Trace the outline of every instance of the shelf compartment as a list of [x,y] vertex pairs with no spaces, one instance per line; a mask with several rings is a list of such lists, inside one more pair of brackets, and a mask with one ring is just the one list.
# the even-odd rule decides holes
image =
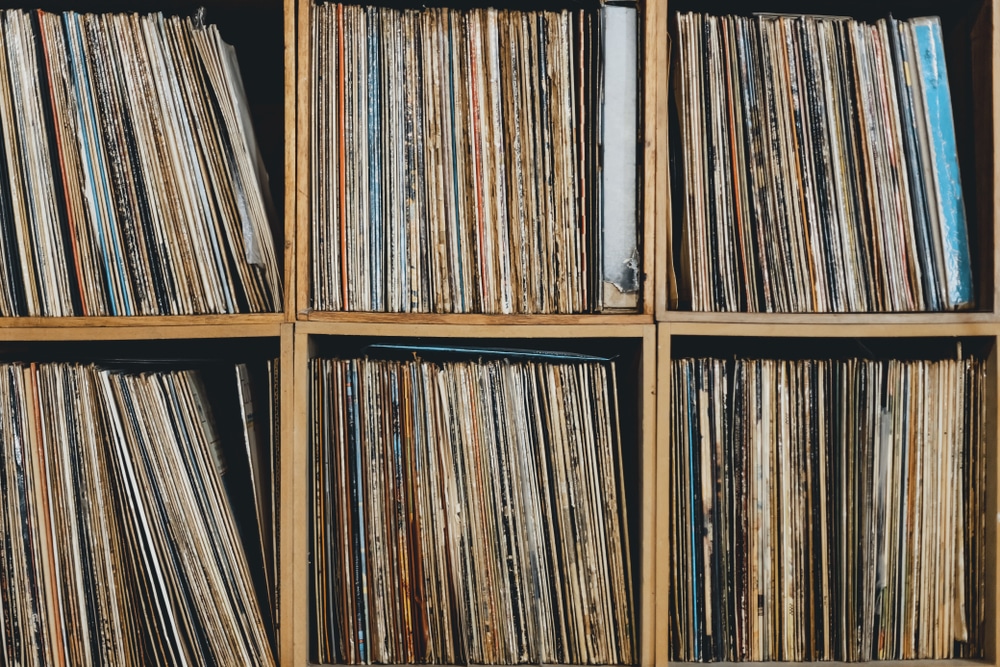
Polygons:
[[[59,298],[32,298],[30,289],[20,296],[21,308],[17,310],[11,302],[10,312],[59,313],[67,312],[86,313],[175,312],[231,312],[241,310],[240,299],[258,303],[248,308],[263,312],[280,312],[291,302],[283,300],[283,266],[287,266],[280,255],[285,237],[280,211],[284,201],[284,65],[281,30],[283,9],[278,0],[247,2],[213,1],[202,3],[171,0],[161,4],[150,2],[131,3],[112,0],[85,0],[74,2],[55,0],[46,7],[50,32],[48,39],[52,51],[44,59],[55,67],[63,66],[66,57],[61,42],[52,38],[62,21],[57,12],[67,11],[89,24],[117,15],[117,25],[136,21],[138,16],[159,13],[193,18],[193,25],[204,19],[205,25],[218,29],[221,39],[232,45],[245,73],[253,73],[236,85],[235,97],[246,93],[247,105],[240,105],[240,135],[255,123],[259,140],[249,139],[250,152],[260,148],[260,155],[244,161],[243,176],[256,184],[259,175],[262,196],[251,197],[252,186],[246,190],[246,202],[226,199],[224,185],[216,190],[204,180],[217,176],[207,167],[215,162],[201,160],[206,169],[199,183],[204,186],[200,192],[208,197],[194,205],[206,204],[197,224],[191,211],[181,204],[163,204],[163,188],[158,186],[149,161],[157,158],[144,149],[157,140],[152,139],[153,129],[146,130],[150,117],[174,117],[169,113],[159,115],[135,95],[108,98],[102,106],[95,103],[91,112],[103,118],[112,115],[131,118],[129,128],[122,125],[117,133],[92,128],[75,131],[76,113],[67,110],[77,96],[87,94],[66,79],[66,86],[54,86],[44,97],[43,121],[47,121],[52,156],[59,164],[38,163],[37,168],[44,173],[52,172],[52,196],[42,203],[51,210],[45,215],[47,231],[31,232],[17,230],[24,237],[17,245],[11,242],[13,222],[8,229],[8,252],[16,253],[20,245],[26,246],[20,263],[16,256],[8,270],[29,282],[47,283],[49,288],[38,287],[39,291],[58,291]],[[254,203],[257,244],[265,257],[270,246],[274,248],[274,260],[262,262],[273,267],[266,274],[259,297],[253,297],[257,275],[236,242],[230,255],[226,255],[225,235],[214,245],[207,241],[222,229],[211,225],[213,217],[230,222],[231,232],[240,225],[238,206],[247,202]],[[89,43],[86,59],[77,54],[70,64],[83,71],[109,67],[101,81],[119,81],[121,67],[133,66],[136,71],[145,70],[133,61],[112,66],[106,61],[108,40],[116,40],[118,32],[105,24],[95,33],[87,32],[91,41],[97,39],[101,45]],[[84,177],[80,154],[88,152],[84,144],[94,146],[95,141],[108,150],[98,150],[95,165],[109,164],[107,172],[100,166],[92,174],[97,180],[107,176],[106,188],[98,195],[85,190],[84,184],[99,189]],[[197,272],[191,256],[200,255],[213,265],[208,271]],[[198,229],[205,243],[214,246],[214,251],[191,240],[191,229]],[[143,60],[134,49],[122,47],[122,59]],[[63,239],[61,243],[31,238],[39,234]],[[69,266],[50,272],[42,269],[53,262]],[[62,142],[57,152],[55,145],[62,137],[81,137],[68,143]],[[143,77],[142,84],[154,88],[157,78]],[[246,291],[237,285],[241,275],[248,278]],[[29,11],[27,20],[37,25],[39,19]],[[200,136],[192,129],[191,148]],[[17,7],[15,2],[0,2],[4,8]],[[174,158],[198,160],[198,156],[192,154]],[[43,302],[44,307],[34,308],[28,305],[36,301]],[[37,190],[37,198],[45,197],[47,190]],[[111,37],[99,38],[93,36],[106,31]],[[188,196],[198,199],[189,188],[183,188]],[[34,273],[55,278],[30,278]],[[122,176],[121,168],[127,169],[132,176]],[[114,239],[105,244],[101,235]],[[180,104],[181,97],[167,103]],[[233,241],[242,233],[233,231]],[[189,115],[199,113],[192,106]],[[203,281],[197,275],[213,277]],[[170,202],[181,202],[177,195]],[[274,211],[268,210],[273,200]],[[195,92],[191,99],[200,99]],[[208,200],[217,195],[219,200]]]
[[[926,0],[910,3],[881,0],[874,2],[803,2],[795,0],[774,0],[750,6],[728,0],[713,0],[695,3],[688,0],[672,0],[669,4],[669,16],[678,11],[706,12],[715,15],[735,14],[746,15],[753,11],[846,16],[872,21],[886,17],[891,12],[898,18],[940,14],[942,21],[958,143],[958,151],[968,223],[976,311],[996,316],[997,264],[994,260],[996,237],[997,166],[994,155],[998,139],[994,118],[994,99],[998,84],[996,24],[998,7],[992,0],[965,0],[953,3],[943,3]],[[666,205],[657,207],[656,317],[665,321],[677,310],[689,310],[690,306],[678,303],[681,213],[686,197],[679,176],[658,172],[657,178],[665,192]],[[677,134],[672,131],[660,141],[673,160],[669,169],[680,170],[679,142]],[[659,126],[676,124],[675,100],[671,97],[667,103],[660,105]],[[659,90],[674,92],[672,74],[661,70]],[[663,40],[667,40],[669,18],[664,18],[660,27]]]
[[[649,325],[614,327],[615,334],[607,335],[611,328],[534,326],[497,330],[490,328],[472,329],[472,335],[464,336],[453,327],[430,325],[386,328],[375,325],[336,325],[335,335],[328,324],[296,324],[296,366],[305,369],[313,358],[350,358],[370,343],[396,343],[405,345],[456,346],[591,353],[600,356],[617,355],[619,400],[632,558],[636,661],[645,665],[652,663],[652,638],[649,632],[652,609],[651,591],[642,583],[651,581],[652,554],[650,541],[652,490],[648,467],[652,441],[652,381],[653,327]],[[285,593],[292,595],[293,603],[283,602],[281,607],[297,618],[304,618],[313,607],[309,569],[306,565],[310,528],[300,518],[313,515],[307,489],[303,488],[294,498],[286,497],[284,503],[294,502],[298,519],[294,529],[295,565],[289,565],[295,580],[282,579]],[[294,466],[296,473],[283,472],[301,480],[310,466],[310,417],[305,413],[309,404],[309,374],[296,378],[296,408],[295,461],[283,460],[283,465]],[[292,641],[297,648],[292,664],[304,664],[312,652],[309,627],[299,623],[292,637],[284,636],[283,641]]]
[[[658,336],[658,447],[657,545],[659,554],[671,554],[671,545],[677,538],[670,519],[674,499],[669,496],[672,404],[672,397],[678,389],[672,385],[671,360],[709,358],[720,359],[731,367],[734,359],[842,359],[853,358],[883,360],[954,359],[960,343],[964,359],[972,355],[982,360],[984,377],[981,408],[984,428],[981,440],[982,471],[986,484],[980,518],[985,533],[979,532],[975,536],[983,545],[977,572],[984,610],[980,648],[984,659],[907,660],[907,664],[995,664],[997,627],[996,606],[997,563],[994,555],[997,548],[996,526],[991,518],[996,516],[998,467],[997,440],[997,329],[953,335],[946,329],[903,337],[879,337],[870,331],[867,336],[860,331],[841,337],[822,336],[817,330],[812,336],[803,337],[785,330],[785,335],[775,335],[758,326],[749,330],[730,327],[712,334],[701,330],[692,335],[679,334],[667,326],[660,326]],[[657,564],[657,661],[667,663],[673,654],[668,639],[670,623],[675,613],[670,604],[672,570],[678,566],[671,557],[662,555]],[[730,407],[722,407],[731,418]]]
[[[18,491],[8,484],[8,498],[29,498],[22,539],[46,553],[28,555],[35,567],[46,561],[46,577],[30,577],[33,594],[23,587],[5,592],[13,619],[46,594],[50,602],[33,640],[18,646],[16,622],[8,656],[52,655],[64,649],[80,660],[100,648],[87,640],[100,635],[116,645],[102,647],[103,654],[124,664],[155,661],[165,642],[191,639],[202,656],[219,649],[223,634],[247,643],[241,650],[227,644],[216,657],[228,650],[260,651],[252,661],[273,665],[273,623],[267,600],[274,597],[262,564],[264,540],[258,540],[251,481],[264,485],[248,456],[253,425],[263,451],[273,453],[276,409],[271,362],[279,357],[278,336],[239,339],[122,340],[33,340],[0,342],[0,358],[4,361],[7,443],[5,474],[11,483],[16,467],[26,466]],[[210,588],[230,601],[223,616],[253,627],[221,629],[219,611],[199,592]],[[154,604],[174,615],[181,613],[192,620],[183,630],[162,625],[149,614]],[[213,565],[204,571],[196,561],[214,547]],[[211,649],[198,631],[215,632],[217,638]],[[35,503],[53,503],[51,512],[29,509]],[[35,462],[21,458],[21,437]],[[24,565],[8,551],[6,567]],[[177,558],[176,545],[183,547],[194,559]],[[28,583],[28,576],[13,569],[11,576]],[[197,548],[188,542],[193,534],[201,534]],[[36,639],[47,648],[27,645]],[[70,629],[62,642],[60,627]],[[259,470],[274,469],[268,462]]]
[[[657,192],[651,175],[655,169],[655,124],[644,120],[655,118],[656,90],[657,83],[652,68],[645,68],[641,65],[655,57],[666,58],[649,32],[656,25],[661,8],[659,3],[640,0],[638,6],[637,44],[639,65],[637,86],[638,96],[636,114],[639,129],[636,144],[636,163],[637,243],[635,260],[638,265],[637,274],[640,287],[637,305],[615,309],[616,299],[606,297],[607,313],[623,312],[652,313],[652,303],[653,213]],[[307,314],[313,306],[312,226],[319,223],[312,219],[313,173],[310,154],[312,137],[317,131],[313,123],[311,79],[312,45],[311,8],[316,4],[310,0],[296,0],[296,20],[298,25],[297,60],[301,69],[297,81],[297,114],[296,135],[297,149],[296,188],[297,196],[295,241],[297,262],[296,270],[295,309],[298,319],[313,319]],[[609,286],[597,284],[591,291],[591,297],[609,292]],[[411,3],[389,4],[393,7],[419,7]],[[443,3],[451,7],[469,7],[468,3]],[[561,7],[560,3],[544,3],[543,8]],[[588,190],[588,197],[580,200],[584,204],[592,198]],[[522,4],[512,3],[512,7],[523,8]],[[487,206],[483,209],[490,212],[493,207]],[[533,276],[524,276],[525,281]]]

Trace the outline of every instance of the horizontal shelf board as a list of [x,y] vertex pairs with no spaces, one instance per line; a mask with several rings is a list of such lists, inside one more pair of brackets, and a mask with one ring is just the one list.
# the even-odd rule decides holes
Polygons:
[[884,323],[776,323],[755,321],[739,323],[675,322],[661,323],[660,328],[671,336],[732,337],[835,338],[907,338],[973,336],[993,337],[1000,334],[1000,323],[991,322],[939,323],[916,322],[906,325],[891,325]]
[[274,337],[280,336],[282,326],[281,316],[264,321],[256,320],[247,321],[240,316],[234,316],[238,318],[224,323],[197,321],[182,323],[171,322],[167,324],[156,321],[126,322],[113,318],[72,318],[68,321],[59,320],[59,324],[45,322],[39,323],[35,317],[31,323],[20,321],[14,326],[0,320],[0,341],[110,340],[208,339]]
[[272,324],[278,324],[285,321],[283,313],[257,313],[251,314],[176,315],[115,317],[111,316],[85,317],[22,317],[0,318],[0,330],[19,328],[66,328],[81,327],[96,328],[105,327],[128,328],[188,326],[195,325],[221,325],[234,326]]
[[389,323],[365,321],[357,322],[344,321],[326,322],[319,321],[297,322],[294,329],[298,333],[317,335],[365,336],[402,337],[524,339],[539,338],[640,338],[653,334],[654,326],[650,323],[638,323],[634,320],[623,323],[611,323],[590,320],[587,324],[545,323],[536,321],[520,324],[474,324],[464,321],[457,323],[429,323],[398,320]]
[[997,313],[971,312],[870,313],[732,313],[677,311],[666,311],[658,315],[658,321],[673,323],[740,324],[815,324],[827,326],[835,326],[861,324],[870,325],[889,325],[893,326],[927,324],[942,325],[1000,323],[1000,317]]
[[565,325],[595,325],[650,324],[654,321],[650,314],[541,314],[519,315],[414,313],[330,312],[309,310],[300,312],[297,321],[320,322],[399,324],[399,325],[430,324],[473,326],[536,325],[542,324]]
[[670,320],[658,323],[661,330],[673,336],[742,336],[808,338],[912,338],[962,336],[1000,336],[1000,321],[990,317],[948,315],[943,317],[915,317],[902,322],[877,318],[841,319],[835,316],[813,317],[801,319],[776,318],[755,316],[751,317],[743,316],[730,319],[713,319],[698,318]]
[[668,664],[674,667],[704,667],[709,665],[713,667],[744,667],[748,666],[757,667],[842,667],[864,665],[887,667],[982,667],[995,664],[991,661],[959,658],[937,660],[929,659],[896,660],[851,662],[837,661],[819,661],[811,662],[807,661],[735,662],[680,662],[670,661]]
[[[496,664],[464,662],[462,663],[420,663],[416,664],[398,663],[389,663],[389,667],[508,667],[501,663]],[[596,667],[593,665],[589,665],[565,663],[522,663],[530,667]],[[319,663],[309,662],[306,667],[347,667],[339,663]],[[688,664],[707,666],[725,665],[728,663],[690,663]],[[915,667],[921,667],[918,661],[907,661],[907,665]],[[837,663],[805,663],[817,665],[832,665]],[[791,665],[795,663],[772,663],[777,667],[781,665]],[[766,663],[731,663],[735,664],[753,664],[762,665]],[[977,667],[982,667],[984,663],[976,662]],[[936,664],[940,667],[940,663]]]

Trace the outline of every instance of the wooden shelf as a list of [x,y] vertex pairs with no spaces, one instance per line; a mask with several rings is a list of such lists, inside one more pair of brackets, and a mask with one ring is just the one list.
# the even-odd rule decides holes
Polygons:
[[[974,339],[991,348],[990,451],[987,517],[999,516],[1000,453],[996,450],[1000,387],[996,356],[1000,334],[1000,263],[993,260],[1000,195],[1000,170],[994,158],[1000,135],[1000,113],[994,108],[1000,86],[1000,50],[995,26],[1000,25],[1000,0],[960,3],[962,7],[986,6],[991,20],[990,75],[976,84],[987,91],[991,106],[977,112],[990,118],[989,135],[984,137],[980,169],[965,178],[976,183],[983,310],[956,313],[814,314],[697,313],[670,308],[672,221],[668,120],[672,103],[668,67],[671,57],[667,25],[674,6],[692,7],[694,3],[639,0],[641,47],[641,249],[644,277],[639,313],[527,315],[325,312],[309,310],[309,86],[308,9],[313,0],[93,0],[45,2],[47,9],[189,12],[201,4],[209,7],[208,19],[239,35],[237,47],[281,220],[275,236],[284,258],[284,312],[263,314],[136,317],[0,318],[0,343],[11,349],[53,349],[59,342],[74,343],[80,351],[121,340],[155,347],[158,341],[209,341],[203,349],[224,349],[227,342],[280,352],[281,468],[279,607],[279,665],[309,665],[311,603],[309,550],[310,510],[308,360],[339,343],[383,339],[458,341],[503,341],[527,347],[540,339],[593,344],[609,351],[619,344],[638,350],[637,394],[642,467],[627,484],[640,486],[640,540],[632,545],[639,568],[636,608],[640,665],[667,664],[667,623],[669,619],[669,497],[658,490],[666,488],[666,448],[670,411],[669,363],[679,342],[695,339],[724,351],[728,339],[795,339],[801,348],[821,344],[815,339]],[[970,667],[997,665],[1000,603],[997,522],[987,521],[987,539],[994,563],[985,575],[992,602],[986,660],[921,660],[878,663],[895,667]],[[805,0],[760,2],[761,8],[803,8]],[[713,0],[712,6],[745,12],[750,8],[733,1]],[[875,8],[907,7],[903,2],[878,2]],[[919,8],[934,8],[945,3],[920,0]],[[254,40],[263,36],[262,48],[255,53]],[[778,667],[778,663],[750,663],[764,667]],[[797,667],[813,663],[779,663]]]
[[877,665],[881,667],[942,667],[946,665],[950,667],[982,667],[995,663],[983,660],[959,659],[937,660],[916,659],[914,660],[896,660],[852,662],[835,661],[807,662],[792,661],[782,662],[773,661],[769,662],[720,662],[708,663],[686,662],[670,662],[671,667],[692,667],[710,664],[714,667],[735,667],[739,666],[752,667],[802,667],[819,664],[830,667],[843,667],[852,666],[856,667]]
[[41,330],[48,329],[84,328],[93,330],[109,328],[120,329],[150,330],[169,329],[179,327],[204,326],[239,327],[269,325],[276,325],[286,321],[283,313],[264,313],[258,314],[191,315],[146,316],[124,317],[28,317],[0,318],[0,338],[8,331],[27,329]]
[[890,326],[884,323],[850,322],[773,322],[765,320],[742,322],[710,322],[698,321],[666,322],[659,325],[660,329],[675,335],[719,337],[772,337],[847,338],[851,337],[890,338],[968,336],[991,336],[1000,331],[1000,324],[993,322],[970,322],[960,323],[916,322],[903,326]]
[[864,325],[892,327],[923,325],[935,325],[958,326],[977,324],[1000,324],[1000,317],[991,313],[971,312],[928,313],[924,312],[902,313],[711,313],[684,311],[668,311],[659,321],[671,324],[734,324],[819,325],[823,326]]
[[374,323],[390,325],[409,326],[416,324],[435,324],[477,327],[488,326],[553,325],[621,325],[652,324],[653,320],[651,315],[643,314],[564,314],[542,315],[500,315],[466,314],[410,313],[374,313],[348,312],[336,313],[317,311],[308,311],[299,315],[299,322],[360,323]]
[[0,341],[86,341],[192,339],[258,338],[279,336],[283,328],[288,326],[279,321],[261,322],[194,323],[165,325],[145,324],[123,324],[115,322],[94,323],[85,321],[61,322],[57,325],[29,325],[0,328]]

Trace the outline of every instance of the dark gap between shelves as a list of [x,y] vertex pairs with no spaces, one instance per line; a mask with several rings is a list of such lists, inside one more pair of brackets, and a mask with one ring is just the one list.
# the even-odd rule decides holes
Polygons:
[[939,360],[957,358],[957,345],[961,344],[962,357],[987,358],[992,350],[993,337],[981,337],[835,338],[811,338],[736,336],[679,336],[671,338],[671,358],[710,357],[725,359],[740,358],[793,360],[862,358],[866,359]]

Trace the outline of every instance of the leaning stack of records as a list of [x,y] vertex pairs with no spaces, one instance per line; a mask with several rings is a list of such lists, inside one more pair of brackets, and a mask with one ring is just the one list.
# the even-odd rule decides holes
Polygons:
[[978,358],[925,361],[735,359],[685,359],[673,360],[670,446],[668,452],[672,567],[669,606],[671,659],[683,661],[865,661],[984,656],[987,598],[983,573],[988,566],[985,539],[987,454],[986,363]]
[[435,9],[414,10],[329,4],[312,7],[311,104],[312,307],[321,310],[469,313],[573,313],[594,310],[601,228],[598,222],[598,132],[601,128],[599,14],[597,10],[532,11]]
[[635,660],[635,628],[613,362],[574,355],[481,352],[485,358],[432,361],[410,360],[318,359],[312,362],[313,463],[314,469],[313,581],[316,651],[318,662],[361,663],[520,663],[629,664]]
[[973,306],[969,244],[940,24],[937,18],[889,19],[870,24],[842,18],[807,16],[718,17],[691,13],[677,16],[676,81],[683,181],[681,280],[693,311],[882,312],[954,310]]
[[219,433],[198,374],[190,371],[136,373],[59,363],[23,365],[0,364],[0,495],[3,499],[0,522],[0,601],[4,610],[0,628],[1,663],[11,665],[92,665],[207,664],[274,665],[273,643],[268,614],[241,543],[222,471]]
[[281,283],[268,217],[270,204],[234,55],[214,27],[162,16],[56,14],[5,10],[0,17],[0,316],[71,316],[195,314],[275,311],[281,308]]

